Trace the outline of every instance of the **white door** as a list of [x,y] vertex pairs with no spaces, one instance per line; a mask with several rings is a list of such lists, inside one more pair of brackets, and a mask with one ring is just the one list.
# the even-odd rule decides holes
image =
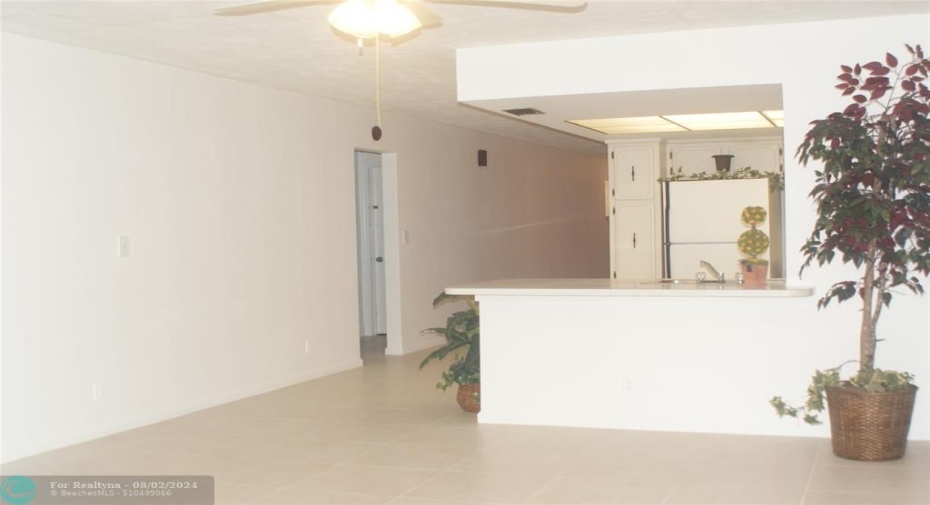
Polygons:
[[371,279],[374,302],[373,306],[374,314],[374,329],[376,334],[386,334],[387,329],[386,316],[386,301],[384,251],[384,223],[382,173],[380,161],[380,155],[377,155],[377,167],[372,167],[371,174],[372,187],[371,199],[372,203],[371,210],[372,215],[371,240],[373,245],[371,257],[373,272]]
[[360,333],[362,337],[387,333],[384,253],[384,232],[381,154],[362,151],[356,151],[356,178],[359,302]]

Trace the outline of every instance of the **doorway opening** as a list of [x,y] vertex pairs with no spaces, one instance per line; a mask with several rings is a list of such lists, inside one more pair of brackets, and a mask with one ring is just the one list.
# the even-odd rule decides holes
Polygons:
[[399,246],[396,234],[387,230],[396,230],[398,225],[396,154],[355,150],[356,213],[359,325],[360,348],[364,354],[403,354],[400,334],[399,265]]

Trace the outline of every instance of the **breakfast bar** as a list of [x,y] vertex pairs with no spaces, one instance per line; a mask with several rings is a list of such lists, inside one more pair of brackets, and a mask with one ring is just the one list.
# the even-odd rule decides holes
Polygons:
[[736,283],[699,282],[692,280],[510,279],[447,287],[448,294],[475,295],[481,310],[482,409],[477,420],[482,423],[540,425],[672,431],[810,435],[822,433],[777,418],[767,402],[774,395],[803,389],[805,378],[783,373],[784,362],[816,368],[816,357],[800,357],[790,350],[810,337],[810,331],[801,324],[816,308],[811,287],[772,281],[762,288],[748,288]]

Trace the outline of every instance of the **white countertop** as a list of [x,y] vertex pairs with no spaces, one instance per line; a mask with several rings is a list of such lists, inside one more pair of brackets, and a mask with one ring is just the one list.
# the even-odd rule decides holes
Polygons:
[[812,296],[814,291],[813,286],[797,285],[788,286],[784,280],[770,280],[765,287],[746,287],[731,281],[721,284],[713,282],[698,283],[692,280],[684,280],[677,282],[655,280],[593,279],[503,279],[447,287],[445,293],[456,295],[550,296],[602,296],[701,297],[775,298]]

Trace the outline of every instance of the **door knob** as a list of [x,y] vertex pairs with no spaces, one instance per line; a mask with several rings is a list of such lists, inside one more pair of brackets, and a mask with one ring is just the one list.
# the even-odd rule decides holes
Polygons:
[[380,263],[383,262],[383,257],[380,257],[380,256],[376,258],[375,261]]

